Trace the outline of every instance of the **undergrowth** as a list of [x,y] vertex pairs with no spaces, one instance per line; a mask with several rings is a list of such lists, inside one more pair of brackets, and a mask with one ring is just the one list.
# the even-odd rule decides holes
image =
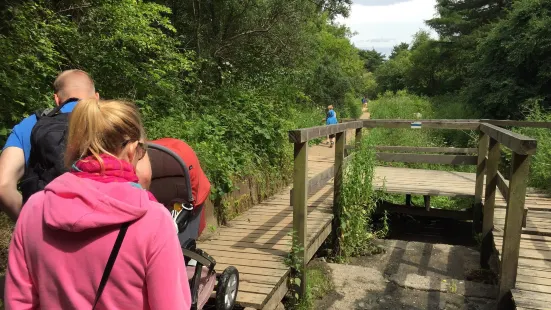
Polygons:
[[284,303],[286,309],[301,310],[309,310],[314,309],[315,301],[321,299],[329,292],[333,289],[333,284],[332,284],[329,271],[324,264],[313,261],[306,267],[307,285],[305,296],[298,302],[292,298],[287,299]]
[[[372,144],[380,146],[442,147],[476,147],[478,136],[477,132],[465,130],[412,129],[406,128],[401,129],[391,128],[374,128],[369,134]],[[395,94],[389,93],[384,94],[370,105],[372,119],[418,119],[449,118],[449,110],[445,109],[442,105],[438,105],[426,98],[410,94],[405,91],[400,91]],[[381,166],[448,171],[466,172],[475,173],[475,166],[459,166],[417,163],[383,162],[377,160],[376,165]],[[472,203],[472,199],[437,196],[431,198],[431,206],[435,208],[458,210],[469,208]],[[386,194],[384,199],[392,203],[403,204],[405,199],[404,195],[390,195]],[[411,202],[415,205],[423,206],[423,196],[413,196]],[[465,144],[459,145],[455,142],[459,139]],[[421,151],[415,154],[423,154]]]
[[337,230],[340,248],[338,253],[334,253],[337,259],[344,260],[348,257],[369,254],[371,249],[370,241],[374,238],[374,233],[371,228],[371,216],[376,209],[377,194],[373,186],[373,181],[375,169],[375,151],[372,143],[372,139],[368,136],[363,139],[354,153],[352,159],[343,171],[343,179],[340,200],[338,204],[338,212],[340,219],[340,228]]
[[[551,193],[551,129],[543,128],[514,128],[513,131],[526,135],[537,140],[537,147],[536,154],[532,156],[531,160],[530,171],[529,186],[546,190],[547,192]],[[537,100],[530,104],[529,103],[526,113],[526,120],[530,121],[551,122],[551,111],[541,108],[541,104],[537,104]]]

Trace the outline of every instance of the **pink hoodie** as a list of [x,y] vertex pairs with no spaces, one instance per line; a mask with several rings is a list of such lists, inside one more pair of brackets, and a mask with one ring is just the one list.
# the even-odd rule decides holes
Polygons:
[[130,225],[104,291],[97,305],[97,309],[189,309],[191,304],[190,292],[183,255],[177,238],[176,230],[168,211],[160,204],[150,201],[146,192],[127,183],[103,183],[66,173],[50,183],[44,191],[33,195],[25,205],[17,222],[10,246],[5,292],[6,309],[91,309],[105,266],[122,223],[132,221]]

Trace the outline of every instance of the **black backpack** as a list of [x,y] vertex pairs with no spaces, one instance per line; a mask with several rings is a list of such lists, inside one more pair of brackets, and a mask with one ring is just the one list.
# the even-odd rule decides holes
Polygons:
[[35,193],[44,189],[46,185],[58,176],[67,171],[64,164],[64,156],[66,144],[66,137],[68,129],[68,125],[69,113],[61,113],[61,108],[68,102],[77,100],[79,99],[71,98],[55,108],[38,111],[35,113],[37,121],[32,130],[31,135],[31,151],[29,161],[23,178],[20,185],[24,203]]

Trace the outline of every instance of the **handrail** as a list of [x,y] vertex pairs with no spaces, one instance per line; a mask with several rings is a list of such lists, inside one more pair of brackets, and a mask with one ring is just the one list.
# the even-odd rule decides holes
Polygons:
[[515,133],[503,128],[494,125],[482,123],[480,126],[481,131],[488,135],[513,151],[519,154],[524,155],[531,155],[535,153],[537,146],[537,142],[535,139],[519,134]]
[[363,120],[365,128],[423,128],[446,129],[476,130],[478,130],[480,123],[478,120],[458,120],[436,119],[411,119],[407,120],[401,119],[370,119],[366,120]]
[[466,148],[444,147],[420,147],[398,146],[375,146],[376,151],[391,152],[410,152],[433,153],[439,153],[460,154],[478,154],[478,148]]
[[[523,127],[540,128],[544,128],[551,129],[551,122],[543,121],[535,121],[513,120],[505,120],[483,119],[452,119],[454,120],[446,119],[426,119],[422,120],[418,119],[410,119],[406,120],[402,119],[370,119],[370,121],[402,121],[407,123],[410,122],[424,122],[426,123],[432,121],[447,123],[455,122],[456,123],[484,123],[502,127]],[[341,121],[346,122],[358,121],[360,119],[346,118]]]
[[342,123],[338,124],[319,126],[301,129],[292,130],[288,132],[290,142],[295,143],[302,143],[316,138],[323,137],[330,135],[344,132],[351,129],[358,129],[363,127],[363,121],[353,121],[351,122]]

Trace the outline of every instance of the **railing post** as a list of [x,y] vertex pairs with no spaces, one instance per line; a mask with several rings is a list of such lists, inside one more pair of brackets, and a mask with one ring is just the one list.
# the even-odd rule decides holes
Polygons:
[[335,255],[339,255],[340,251],[339,237],[341,232],[340,229],[340,199],[342,183],[343,173],[344,152],[345,146],[346,135],[346,131],[336,134],[335,152],[334,171],[334,186],[333,209],[333,216],[334,216],[332,225],[333,241],[333,249]]
[[481,249],[481,259],[480,263],[483,268],[488,268],[489,259],[493,251],[492,236],[493,225],[494,218],[495,198],[497,186],[497,175],[500,158],[500,144],[497,140],[490,138],[488,150],[488,158],[486,164],[486,180],[485,199],[483,213],[482,242]]
[[473,231],[476,233],[480,232],[480,227],[482,215],[482,197],[484,190],[484,182],[486,167],[486,158],[488,151],[489,140],[489,136],[480,130],[479,136],[478,147],[478,155],[476,175],[475,192],[475,196],[473,218]]
[[293,241],[299,243],[294,245],[296,248],[301,249],[297,254],[299,259],[301,259],[300,265],[300,270],[295,270],[301,282],[298,292],[301,299],[305,296],[306,290],[307,238],[307,213],[308,187],[308,142],[294,144],[293,198],[293,231],[297,234]]
[[527,181],[529,173],[530,163],[530,155],[521,155],[513,152],[511,167],[511,177],[509,185],[509,191],[505,224],[501,257],[501,262],[499,291],[498,302],[513,288],[515,287],[521,238]]

